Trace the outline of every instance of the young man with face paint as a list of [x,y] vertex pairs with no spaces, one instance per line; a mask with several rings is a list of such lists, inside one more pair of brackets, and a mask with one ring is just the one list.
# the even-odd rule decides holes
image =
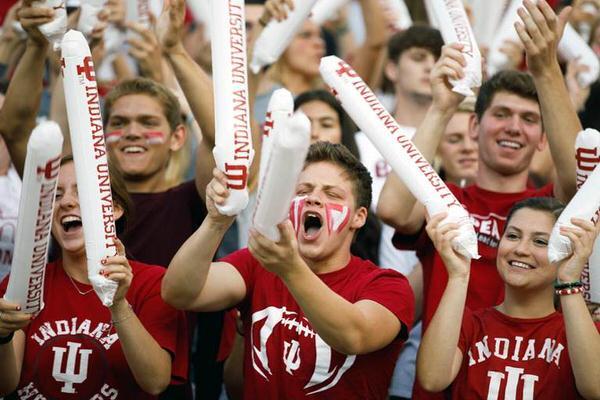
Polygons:
[[237,251],[216,262],[211,262],[221,239],[234,218],[221,215],[214,205],[224,203],[229,194],[223,173],[217,170],[206,191],[208,214],[202,225],[173,258],[163,282],[162,294],[166,301],[178,308],[201,311],[210,311],[236,307],[241,311],[245,341],[244,395],[248,398],[276,399],[301,397],[359,399],[385,399],[397,356],[412,324],[414,299],[406,278],[393,270],[383,269],[351,255],[350,246],[357,230],[364,224],[371,196],[371,177],[366,169],[343,145],[319,142],[312,145],[296,188],[297,196],[290,207],[290,219],[279,224],[281,240],[275,243],[255,231],[251,232],[248,248]]

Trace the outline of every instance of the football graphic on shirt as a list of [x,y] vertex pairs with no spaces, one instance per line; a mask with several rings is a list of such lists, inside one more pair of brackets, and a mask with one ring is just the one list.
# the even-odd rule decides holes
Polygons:
[[339,354],[331,349],[313,329],[306,318],[293,311],[289,311],[284,307],[269,306],[252,314],[251,339],[251,356],[253,369],[266,380],[272,379],[274,371],[280,371],[298,377],[306,377],[305,394],[309,395],[325,391],[335,386],[344,374],[354,363],[356,356]]

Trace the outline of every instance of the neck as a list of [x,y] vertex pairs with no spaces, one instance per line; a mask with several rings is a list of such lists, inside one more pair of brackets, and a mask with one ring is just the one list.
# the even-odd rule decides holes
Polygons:
[[312,260],[302,257],[311,270],[316,274],[322,274],[334,272],[342,269],[347,266],[350,260],[351,256],[350,251],[344,252],[338,252],[335,254],[322,260]]
[[74,253],[62,251],[62,265],[65,272],[74,280],[78,282],[86,284],[90,284],[87,273],[87,260],[85,250],[82,249],[80,252]]
[[516,193],[524,191],[527,187],[528,171],[526,170],[516,174],[508,175],[503,175],[493,170],[483,163],[479,160],[477,175],[475,181],[478,186],[486,190],[504,193]]
[[168,189],[166,180],[165,175],[165,170],[148,177],[141,180],[129,179],[126,177],[125,181],[125,185],[129,193],[155,193],[164,191]]
[[553,287],[551,286],[539,289],[527,290],[512,288],[505,284],[505,297],[503,303],[497,306],[497,309],[504,314],[516,318],[542,318],[551,314],[555,311],[553,299]]
[[398,123],[405,126],[418,127],[423,120],[431,103],[431,96],[414,95],[401,94],[397,91],[394,116]]

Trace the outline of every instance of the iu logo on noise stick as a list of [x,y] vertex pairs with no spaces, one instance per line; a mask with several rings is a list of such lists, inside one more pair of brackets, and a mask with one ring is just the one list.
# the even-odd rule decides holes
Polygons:
[[94,68],[92,59],[90,56],[86,56],[83,61],[83,65],[77,65],[76,67],[76,71],[78,75],[84,74],[87,80],[90,81],[96,81]]
[[580,170],[585,171],[593,171],[598,163],[600,163],[600,156],[598,153],[598,148],[591,148],[593,149],[585,148],[577,148],[576,152],[576,156],[577,166]]
[[338,63],[339,69],[335,72],[340,76],[347,75],[352,78],[354,78],[358,77],[358,74],[353,70],[351,66],[343,61],[339,61]]
[[247,166],[241,165],[232,165],[225,162],[225,174],[227,178],[228,182],[228,188],[236,190],[242,190],[246,188],[246,184],[248,176]]
[[50,160],[49,160],[43,168],[39,166],[37,168],[37,175],[43,175],[44,178],[48,180],[57,177],[59,170],[61,157],[60,156]]

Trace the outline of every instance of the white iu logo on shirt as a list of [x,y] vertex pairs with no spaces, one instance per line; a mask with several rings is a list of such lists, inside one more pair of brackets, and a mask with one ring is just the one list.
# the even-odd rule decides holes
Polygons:
[[[75,389],[72,385],[83,383],[87,378],[89,357],[92,352],[92,349],[80,349],[81,343],[67,342],[68,350],[66,367],[63,371],[63,357],[67,349],[63,347],[53,347],[54,358],[52,374],[56,381],[65,383],[60,392],[72,394],[76,393]],[[76,373],[75,368],[76,364],[79,364],[79,369]]]

